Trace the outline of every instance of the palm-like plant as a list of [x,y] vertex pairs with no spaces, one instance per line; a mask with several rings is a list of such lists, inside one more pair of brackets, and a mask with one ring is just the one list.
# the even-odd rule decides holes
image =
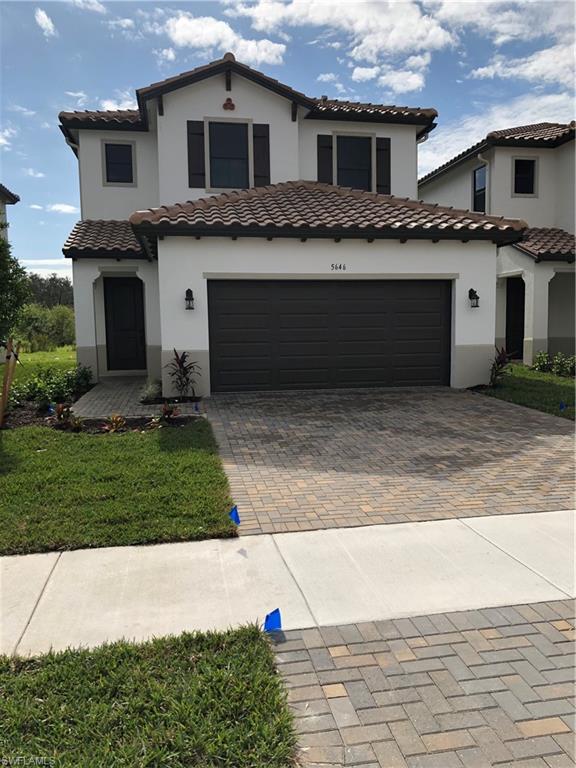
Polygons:
[[196,376],[199,376],[201,370],[196,361],[189,361],[189,353],[185,351],[180,354],[174,348],[174,358],[166,365],[175,388],[181,398],[188,396],[191,392],[194,397],[195,393]]

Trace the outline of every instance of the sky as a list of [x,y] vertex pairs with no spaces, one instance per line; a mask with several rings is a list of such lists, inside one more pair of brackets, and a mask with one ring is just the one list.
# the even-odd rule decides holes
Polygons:
[[60,110],[135,108],[135,89],[221,57],[227,51],[235,52],[236,58],[309,95],[381,103],[437,108],[438,126],[419,150],[420,176],[482,138],[491,130],[543,121],[567,122],[574,119],[574,3],[561,0],[267,0],[214,0],[210,2],[102,2],[98,0],[63,0],[59,2],[0,1],[1,80],[0,85],[0,181],[21,197],[21,202],[8,208],[13,254],[30,270],[43,274],[70,274],[70,263],[62,258],[61,247],[79,216],[77,161],[57,127]]

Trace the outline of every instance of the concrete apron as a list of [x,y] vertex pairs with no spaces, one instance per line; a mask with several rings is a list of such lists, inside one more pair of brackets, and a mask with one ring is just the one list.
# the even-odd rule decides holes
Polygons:
[[2,558],[1,653],[27,655],[73,647],[89,647],[123,638],[139,640],[191,630],[221,629],[263,619],[267,612],[280,607],[285,630],[542,601],[561,600],[574,594],[573,550],[574,512],[550,512],[267,535],[238,539],[97,549]]

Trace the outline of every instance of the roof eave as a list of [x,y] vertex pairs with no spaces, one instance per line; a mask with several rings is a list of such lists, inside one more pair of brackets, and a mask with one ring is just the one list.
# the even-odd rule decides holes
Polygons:
[[485,140],[471,147],[461,155],[451,161],[428,174],[418,181],[418,188],[422,187],[436,180],[442,176],[486,150],[493,145]]
[[126,260],[150,260],[144,252],[139,253],[131,251],[112,251],[105,249],[91,249],[63,248],[62,252],[65,258],[70,258],[74,260],[81,259],[107,259],[115,261]]
[[514,242],[512,244],[517,250],[530,257],[537,263],[543,262],[558,261],[569,263],[575,263],[575,254],[572,253],[552,252],[535,253],[525,247],[522,246],[522,242]]

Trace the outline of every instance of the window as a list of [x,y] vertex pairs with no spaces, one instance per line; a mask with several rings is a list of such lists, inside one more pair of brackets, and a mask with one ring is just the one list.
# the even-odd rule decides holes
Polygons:
[[110,184],[134,184],[133,157],[133,143],[105,143],[104,148],[105,172],[105,183]]
[[514,194],[531,195],[535,195],[536,159],[514,159],[514,179],[513,188]]
[[241,189],[249,188],[250,184],[248,137],[248,125],[243,123],[229,123],[209,122],[210,180],[210,187],[214,189],[226,188]]
[[482,166],[475,169],[473,173],[473,211],[485,213],[486,209],[486,166]]
[[372,137],[337,136],[337,184],[363,190],[372,191]]

